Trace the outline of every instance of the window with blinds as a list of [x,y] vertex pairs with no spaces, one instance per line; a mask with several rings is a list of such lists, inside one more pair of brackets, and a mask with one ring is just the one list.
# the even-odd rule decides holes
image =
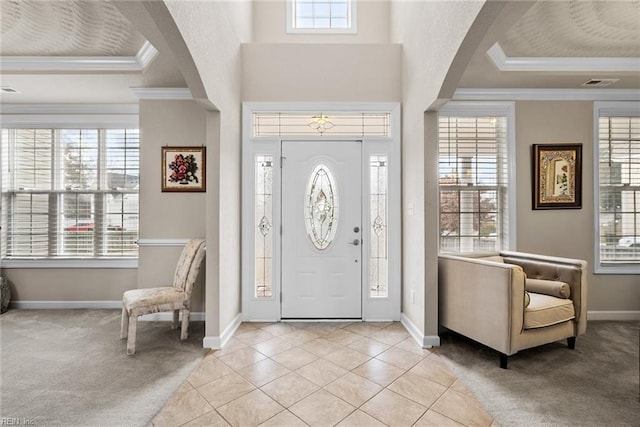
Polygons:
[[11,259],[113,258],[137,257],[137,247],[139,215],[139,133],[137,129],[2,129],[2,164],[2,237],[1,241],[3,258]]
[[625,111],[620,111],[614,115],[602,110],[598,116],[596,146],[595,151],[598,161],[597,174],[598,178],[597,197],[598,202],[597,224],[599,245],[596,255],[599,259],[599,265],[614,267],[629,264],[637,268],[640,264],[640,104],[636,104],[634,113],[633,108],[624,115]]
[[343,33],[351,33],[356,31],[355,22],[355,16],[356,0],[289,0],[287,4],[288,6],[288,26],[287,30],[291,33],[300,32],[316,33],[320,32]]
[[509,249],[508,157],[507,117],[495,116],[471,117],[467,116],[459,117],[441,114],[439,118],[439,143],[438,166],[439,180],[440,252],[479,252]]

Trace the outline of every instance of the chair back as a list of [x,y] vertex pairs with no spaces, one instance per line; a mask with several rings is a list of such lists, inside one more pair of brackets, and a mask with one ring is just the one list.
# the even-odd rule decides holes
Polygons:
[[205,255],[205,240],[197,239],[192,239],[187,242],[180,256],[175,273],[173,287],[185,292],[187,300],[190,298],[194,283],[199,273],[201,265]]

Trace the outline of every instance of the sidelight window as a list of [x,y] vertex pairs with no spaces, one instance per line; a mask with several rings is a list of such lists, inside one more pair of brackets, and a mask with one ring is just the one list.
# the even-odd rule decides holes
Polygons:
[[273,270],[272,272],[273,257],[273,156],[269,155],[257,155],[255,162],[255,265],[256,269],[255,284],[255,297],[271,297],[273,292]]

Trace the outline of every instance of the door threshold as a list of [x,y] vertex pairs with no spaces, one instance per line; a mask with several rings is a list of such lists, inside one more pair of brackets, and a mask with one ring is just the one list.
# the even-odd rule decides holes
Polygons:
[[364,320],[361,318],[283,318],[279,321],[284,322],[315,322],[319,323],[326,322],[361,322]]

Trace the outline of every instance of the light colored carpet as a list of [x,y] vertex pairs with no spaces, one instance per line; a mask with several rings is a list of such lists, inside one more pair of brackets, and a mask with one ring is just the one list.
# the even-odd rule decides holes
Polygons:
[[170,330],[170,322],[138,322],[136,354],[130,357],[125,354],[126,341],[119,338],[120,310],[11,310],[0,316],[1,363],[0,368],[0,415],[2,419],[17,418],[35,425],[94,426],[146,426],[207,353],[202,347],[204,322],[191,322],[189,340],[179,341],[180,330]]
[[640,322],[603,322],[589,322],[586,334],[577,338],[575,350],[569,350],[564,341],[522,351],[508,359],[509,370],[499,369],[499,353],[454,333],[443,334],[441,346],[436,350],[501,426],[640,426],[640,390],[639,379],[640,371],[639,350]]

